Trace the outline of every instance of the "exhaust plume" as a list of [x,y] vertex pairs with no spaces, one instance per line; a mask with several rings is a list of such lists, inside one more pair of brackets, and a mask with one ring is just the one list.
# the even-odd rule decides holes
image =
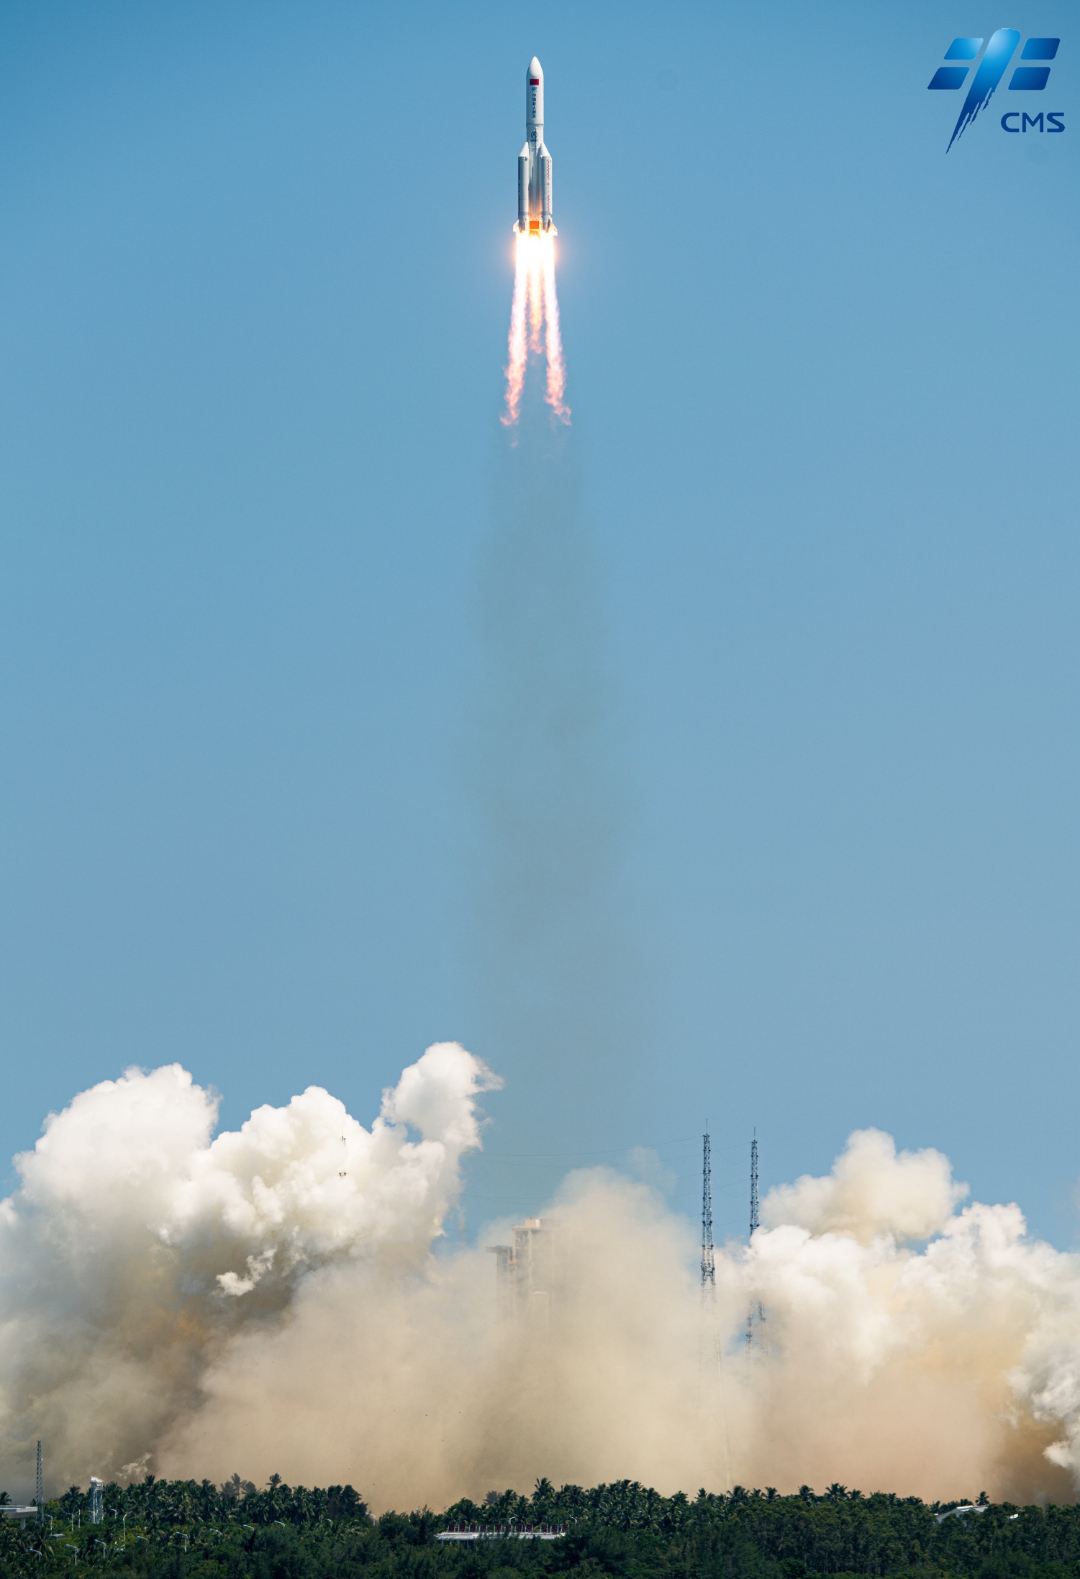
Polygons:
[[[581,463],[569,418],[555,276],[555,231],[518,229],[506,405],[493,475],[489,521],[480,545],[475,613],[478,671],[468,758],[477,834],[471,877],[476,920],[471,958],[479,1036],[509,1083],[492,1152],[469,1171],[489,1212],[514,1208],[525,1216],[551,1193],[565,1169],[568,1150],[578,1160],[595,1154],[597,1124],[605,1126],[609,1148],[632,1134],[628,1097],[650,1041],[649,975],[637,937],[623,856],[625,816],[615,694],[607,663],[603,574],[585,498]],[[527,370],[544,358],[546,375],[527,380]]]
[[[29,1470],[32,1440],[45,1439],[51,1492],[72,1480],[157,1474],[222,1480],[237,1469],[258,1483],[276,1471],[294,1483],[350,1479],[377,1506],[431,1504],[548,1478],[585,1484],[631,1477],[670,1490],[722,1489],[727,1478],[700,1360],[696,1233],[650,1189],[605,1169],[569,1174],[551,1205],[557,1252],[541,1320],[496,1320],[492,1260],[477,1248],[433,1256],[443,1220],[461,1191],[461,1159],[481,1143],[477,1097],[498,1081],[458,1045],[439,1044],[406,1071],[367,1130],[325,1091],[312,1087],[280,1109],[261,1107],[238,1132],[212,1136],[216,1102],[177,1065],[101,1083],[51,1117],[35,1150],[17,1159],[23,1185],[0,1209],[0,1345],[4,1447]],[[937,1499],[988,1493],[1017,1502],[1073,1500],[1080,1466],[1080,1263],[1027,1235],[1018,1207],[969,1204],[940,1152],[897,1153],[888,1135],[857,1131],[829,1176],[772,1190],[751,1246],[729,1244],[716,1259],[731,1478],[748,1485],[850,1484]],[[748,1353],[741,1341],[749,1300],[763,1303],[765,1342]]]
[[547,232],[537,236],[519,232],[515,238],[515,283],[512,303],[506,374],[505,410],[501,420],[505,427],[513,427],[518,423],[529,355],[539,356],[543,351],[547,364],[545,399],[560,420],[568,425],[571,413],[565,401],[566,370],[561,339],[555,273],[554,233]]

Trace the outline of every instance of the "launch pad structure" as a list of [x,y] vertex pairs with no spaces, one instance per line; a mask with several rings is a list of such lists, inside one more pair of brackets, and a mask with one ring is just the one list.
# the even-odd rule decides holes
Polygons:
[[535,1525],[525,1524],[495,1525],[489,1526],[459,1524],[452,1525],[436,1536],[436,1541],[461,1542],[498,1539],[536,1539],[548,1541],[557,1539],[569,1533],[566,1524],[554,1525],[543,1524]]
[[[702,1311],[715,1312],[716,1297],[711,1178],[711,1140],[707,1127],[703,1137],[700,1281]],[[756,1299],[751,1302],[745,1329],[745,1345],[747,1352],[764,1349],[764,1330],[766,1315],[762,1303]],[[749,1244],[759,1226],[759,1169],[758,1146],[755,1130],[750,1149],[750,1199]]]
[[556,1271],[556,1223],[550,1218],[533,1217],[513,1227],[513,1244],[488,1246],[486,1251],[496,1257],[496,1295],[498,1316],[502,1320],[520,1320],[530,1327],[542,1328],[547,1326]]
[[707,1127],[703,1137],[702,1227],[701,1262],[700,1266],[703,1295],[707,1289],[715,1290],[715,1250],[713,1238],[713,1226],[711,1188],[711,1139]]
[[[751,1145],[749,1243],[759,1226],[758,1155],[758,1146],[755,1129]],[[751,1304],[747,1319],[745,1339],[747,1351],[762,1347],[763,1341],[762,1329],[766,1320],[764,1309],[760,1301],[754,1300]]]

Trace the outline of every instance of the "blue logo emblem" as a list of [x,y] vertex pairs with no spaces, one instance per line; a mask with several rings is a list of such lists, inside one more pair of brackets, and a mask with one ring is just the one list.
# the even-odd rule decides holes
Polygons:
[[[948,146],[947,152],[988,103],[1014,57],[1021,36],[1016,29],[998,29],[990,38],[974,72],[965,100]],[[1027,65],[1022,62],[1055,60],[1060,42],[1059,38],[1031,37],[1026,42],[1008,84],[1009,91],[1044,91],[1050,75],[1049,65]],[[959,90],[967,79],[971,63],[977,59],[984,40],[980,37],[959,37],[954,39],[944,57],[946,61],[965,62],[961,65],[940,66],[928,86],[930,90]],[[1009,112],[1003,119],[1017,118],[1021,112]],[[1037,118],[1042,129],[1042,115]],[[1016,128],[1005,126],[1010,132]]]

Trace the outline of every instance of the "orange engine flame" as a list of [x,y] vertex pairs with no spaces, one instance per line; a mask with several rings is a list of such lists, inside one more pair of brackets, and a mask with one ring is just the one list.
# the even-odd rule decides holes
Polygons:
[[554,236],[548,232],[535,236],[519,233],[515,237],[515,278],[506,369],[506,405],[501,420],[505,426],[514,426],[518,421],[529,355],[544,355],[547,363],[545,399],[560,420],[569,424],[570,410],[565,401],[566,370],[561,338],[555,276]]

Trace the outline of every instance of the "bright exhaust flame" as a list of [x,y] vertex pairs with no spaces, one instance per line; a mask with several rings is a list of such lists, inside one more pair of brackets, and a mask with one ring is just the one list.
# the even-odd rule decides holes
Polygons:
[[516,266],[506,373],[506,409],[501,419],[504,425],[513,427],[518,421],[529,355],[545,355],[547,364],[545,399],[560,420],[569,424],[570,410],[565,401],[566,370],[561,340],[555,276],[554,236],[550,232],[532,236],[518,232],[516,236]]

